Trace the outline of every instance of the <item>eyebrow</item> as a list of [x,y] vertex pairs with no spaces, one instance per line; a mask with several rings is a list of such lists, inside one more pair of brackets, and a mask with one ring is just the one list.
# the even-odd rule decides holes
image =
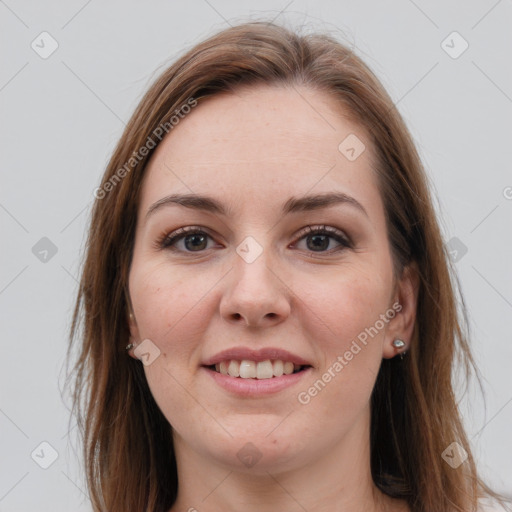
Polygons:
[[[292,197],[285,202],[282,208],[282,213],[285,214],[322,209],[339,204],[346,204],[354,207],[363,213],[368,217],[368,214],[362,204],[353,197],[341,192],[332,192],[328,193],[299,197]],[[160,199],[150,206],[146,214],[146,219],[157,211],[166,206],[173,205],[179,205],[188,208],[205,211],[225,216],[228,216],[232,214],[231,210],[214,198],[207,196],[195,194],[173,194]]]

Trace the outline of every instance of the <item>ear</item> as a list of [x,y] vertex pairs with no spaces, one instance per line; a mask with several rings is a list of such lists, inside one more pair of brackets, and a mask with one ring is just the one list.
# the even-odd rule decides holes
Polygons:
[[129,310],[128,317],[128,321],[129,325],[130,335],[128,343],[135,345],[127,352],[131,357],[135,359],[139,359],[134,354],[134,350],[136,346],[140,341],[140,336],[139,331],[135,317],[133,313]]
[[[383,358],[389,359],[394,357],[398,354],[407,351],[410,347],[411,340],[413,335],[416,318],[418,293],[419,287],[419,276],[417,264],[414,262],[404,268],[401,276],[396,285],[393,302],[394,307],[392,309],[396,311],[395,316],[389,321],[383,345]],[[399,339],[405,342],[405,346],[401,348],[396,348],[393,344],[394,339]]]

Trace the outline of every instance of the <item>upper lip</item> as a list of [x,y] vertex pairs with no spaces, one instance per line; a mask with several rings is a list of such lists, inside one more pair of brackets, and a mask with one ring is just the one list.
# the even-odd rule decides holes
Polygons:
[[306,366],[311,366],[311,364],[306,360],[294,354],[280,348],[268,347],[256,350],[244,347],[233,347],[219,352],[203,361],[203,366],[210,366],[221,363],[222,361],[237,360],[239,361],[246,360],[257,362],[268,360],[281,360],[285,362],[289,361],[297,365]]

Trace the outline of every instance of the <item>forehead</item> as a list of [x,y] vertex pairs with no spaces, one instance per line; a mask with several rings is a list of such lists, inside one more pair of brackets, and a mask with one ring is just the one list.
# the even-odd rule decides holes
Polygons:
[[[359,197],[362,202],[379,202],[380,198],[372,170],[373,150],[365,129],[352,121],[336,99],[326,93],[303,87],[275,87],[262,86],[241,89],[233,93],[225,93],[211,97],[202,102],[180,121],[159,145],[147,167],[141,205],[145,208],[169,192],[192,193],[207,193],[220,199],[229,198],[233,205],[240,200],[246,201],[248,193],[255,207],[263,203],[276,202],[276,207],[282,204],[282,196],[301,195],[339,190]],[[356,156],[365,147],[356,160],[346,146],[354,147]]]

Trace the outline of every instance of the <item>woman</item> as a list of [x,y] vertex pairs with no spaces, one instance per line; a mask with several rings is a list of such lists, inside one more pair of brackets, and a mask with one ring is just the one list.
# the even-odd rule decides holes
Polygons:
[[80,356],[76,364],[75,405],[84,435],[88,485],[95,510],[115,511],[354,511],[465,512],[477,510],[481,496],[497,496],[479,479],[451,386],[451,370],[456,357],[468,371],[474,364],[456,307],[455,289],[422,166],[404,122],[377,78],[360,59],[333,38],[321,35],[300,36],[272,23],[254,22],[229,28],[191,49],[159,77],[142,100],[128,124],[98,188],[71,335],[72,340],[83,322]]

